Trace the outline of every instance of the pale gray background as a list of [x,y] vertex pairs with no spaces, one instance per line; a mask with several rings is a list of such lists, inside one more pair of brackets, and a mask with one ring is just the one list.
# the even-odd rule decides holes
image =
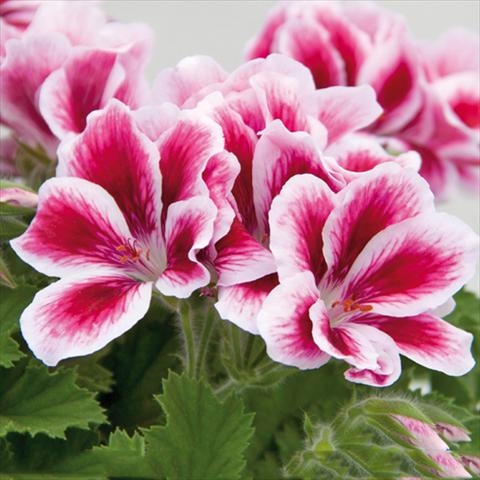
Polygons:
[[[154,55],[148,70],[149,76],[152,80],[160,69],[175,65],[184,55],[205,54],[213,57],[228,70],[234,69],[242,60],[245,44],[260,28],[268,11],[276,2],[271,1],[205,0],[176,1],[162,0],[105,0],[102,5],[111,16],[123,21],[143,21],[149,23],[155,31],[156,39]],[[405,15],[414,33],[421,38],[434,39],[448,28],[456,26],[464,26],[479,32],[480,16],[480,2],[476,0],[383,0],[378,3]],[[459,192],[448,202],[440,206],[441,209],[459,216],[478,232],[480,231],[480,200],[474,196]],[[480,293],[479,273],[477,268],[477,276],[468,286]]]

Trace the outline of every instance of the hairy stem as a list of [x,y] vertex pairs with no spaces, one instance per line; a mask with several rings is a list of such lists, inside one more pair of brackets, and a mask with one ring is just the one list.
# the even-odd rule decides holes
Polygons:
[[213,329],[215,318],[216,313],[213,307],[208,306],[206,315],[204,321],[201,335],[199,348],[196,363],[195,376],[198,378],[205,373],[205,367],[208,350],[209,343],[210,339]]
[[186,372],[188,376],[193,376],[195,371],[195,353],[194,340],[191,320],[190,309],[189,304],[185,301],[181,301],[179,307],[179,314],[180,318],[185,342],[186,356]]

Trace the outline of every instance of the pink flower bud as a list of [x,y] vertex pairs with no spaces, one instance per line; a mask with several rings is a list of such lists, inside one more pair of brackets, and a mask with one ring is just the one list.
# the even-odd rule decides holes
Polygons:
[[36,208],[38,201],[38,194],[25,190],[21,188],[13,187],[6,188],[0,189],[0,202],[7,203],[14,206],[30,208]]
[[429,455],[438,465],[441,469],[440,471],[436,472],[440,477],[445,478],[471,478],[471,476],[463,466],[451,453],[447,452],[440,452]]
[[480,457],[475,456],[471,455],[462,455],[461,458],[463,465],[473,473],[477,475],[480,475]]
[[449,441],[455,442],[466,441],[470,441],[471,439],[467,432],[461,428],[457,427],[453,425],[442,423],[438,423],[435,427],[436,431],[444,438]]
[[409,431],[412,436],[413,437],[408,439],[413,445],[427,452],[435,452],[448,450],[448,446],[440,437],[431,426],[424,422],[410,417],[399,415],[393,415],[394,418],[404,427]]

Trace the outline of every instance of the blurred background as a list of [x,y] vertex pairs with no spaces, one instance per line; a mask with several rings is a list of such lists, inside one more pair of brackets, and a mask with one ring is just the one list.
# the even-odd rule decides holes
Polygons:
[[[104,9],[113,17],[127,22],[142,21],[149,23],[155,31],[156,39],[153,57],[148,69],[150,80],[154,78],[160,69],[176,65],[180,59],[188,55],[203,54],[214,57],[224,68],[231,71],[241,63],[246,42],[260,30],[268,11],[278,2],[261,0],[135,0],[107,0],[103,2]],[[405,15],[412,30],[417,37],[425,39],[434,39],[447,29],[457,26],[466,27],[480,33],[480,0],[382,0],[377,2],[385,7]],[[439,208],[460,217],[475,229],[478,234],[480,230],[480,199],[459,190],[447,203],[441,204]],[[480,294],[480,274],[477,268],[477,275],[467,286]]]

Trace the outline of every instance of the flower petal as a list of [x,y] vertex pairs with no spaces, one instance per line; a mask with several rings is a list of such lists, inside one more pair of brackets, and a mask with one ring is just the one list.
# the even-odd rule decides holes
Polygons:
[[209,115],[222,129],[225,141],[225,150],[233,154],[237,158],[240,168],[232,189],[232,193],[235,199],[237,208],[243,223],[250,232],[254,231],[257,226],[253,201],[252,180],[252,161],[257,139],[255,132],[245,123],[240,114],[230,107],[224,98],[218,91],[206,97],[199,105],[197,109]]
[[193,291],[208,284],[210,280],[210,273],[206,267],[201,264],[197,257],[197,253],[208,245],[212,238],[214,221],[217,213],[216,207],[208,197],[193,197],[187,200],[176,202],[169,207],[166,219],[165,233],[167,257],[167,267],[154,286],[163,294],[169,296],[175,296],[179,298],[188,298]]
[[159,139],[162,134],[176,124],[180,114],[180,109],[172,103],[165,103],[163,105],[157,106],[150,105],[142,107],[132,112],[132,114],[140,130],[151,140],[155,142]]
[[376,120],[382,112],[382,109],[376,100],[375,91],[368,85],[363,85],[358,87],[332,87],[318,90],[310,96],[310,106],[309,113],[320,121],[326,127],[328,134],[328,145],[332,144],[346,134],[366,127]]
[[473,276],[479,248],[479,238],[467,225],[455,217],[441,213],[425,213],[388,227],[379,233],[369,242],[353,264],[344,281],[340,298],[353,298],[358,304],[371,304],[374,313],[393,316],[411,316],[436,308],[445,302]]
[[338,191],[344,184],[333,177],[315,145],[310,135],[304,132],[293,133],[288,131],[280,120],[274,120],[263,133],[256,147],[253,162],[253,176],[254,202],[261,232],[268,232],[268,215],[272,201],[280,192],[284,184],[294,175],[309,173],[325,181],[332,191]]
[[275,361],[302,369],[311,369],[320,367],[329,360],[329,356],[319,349],[312,336],[313,325],[309,315],[309,309],[318,299],[318,293],[313,275],[309,272],[303,272],[289,278],[273,289],[266,299],[258,316],[258,329],[267,346],[267,353]]
[[271,274],[253,281],[225,287],[219,287],[218,292],[218,300],[215,306],[221,318],[228,320],[243,329],[254,334],[258,334],[257,317],[260,310],[267,296],[278,284],[278,278],[276,274]]
[[360,369],[353,367],[346,371],[344,375],[347,380],[357,383],[379,387],[384,387],[389,386],[395,382],[400,376],[401,372],[401,364],[398,349],[394,342],[386,335],[372,327],[367,334],[370,342],[372,346],[378,354],[377,365],[374,369]]
[[117,57],[115,53],[101,50],[80,50],[73,53],[61,69],[55,71],[46,79],[40,91],[39,106],[41,112],[52,131],[61,139],[70,133],[79,133],[83,131],[86,125],[86,118],[89,113],[103,107],[106,100],[112,97],[115,92],[124,80],[124,71],[117,62]]
[[472,334],[466,332],[431,314],[424,313],[416,316],[399,318],[387,317],[378,317],[375,326],[390,336],[396,343],[401,353],[417,363],[431,369],[437,370],[449,375],[459,376],[464,374],[473,368],[475,362],[470,351],[473,338]]
[[6,56],[0,67],[0,73],[2,80],[2,87],[0,91],[0,102],[2,106],[0,116],[2,123],[11,127],[22,140],[34,145],[38,143],[44,147],[49,154],[53,155],[58,142],[53,135],[45,121],[40,114],[37,107],[37,92],[41,85],[50,73],[62,65],[68,54],[70,46],[63,36],[56,34],[37,36],[25,36],[21,40],[13,39],[6,44]]
[[164,133],[157,142],[160,154],[160,168],[163,183],[162,200],[165,209],[174,202],[184,200],[197,195],[208,195],[208,189],[202,178],[202,174],[206,167],[208,160],[214,155],[223,151],[224,143],[222,132],[219,126],[206,116],[192,111],[184,111],[175,125]]
[[227,78],[227,74],[217,62],[208,56],[197,55],[195,56],[186,57],[179,62],[175,68],[170,68],[162,70],[155,80],[154,89],[154,95],[156,102],[161,103],[166,102],[170,102],[180,107],[184,105],[189,99],[206,87],[210,85],[222,82]]
[[101,187],[85,180],[76,178],[53,178],[44,183],[39,191],[39,203],[36,216],[25,233],[11,242],[12,247],[21,258],[42,273],[52,276],[61,276],[74,273],[82,266],[107,266],[121,269],[128,268],[119,262],[121,255],[117,249],[118,246],[127,244],[132,237],[124,218],[113,198]]
[[417,152],[412,150],[401,153],[395,156],[391,155],[385,151],[380,144],[377,138],[367,134],[359,133],[344,136],[327,150],[327,154],[335,159],[339,165],[332,168],[339,171],[340,175],[344,178],[347,183],[361,176],[366,172],[383,163],[390,162],[396,163],[403,167],[419,171],[421,163],[421,158]]
[[385,163],[376,167],[370,172],[365,173],[352,182],[338,194],[338,205],[327,220],[323,234],[325,259],[329,268],[328,275],[325,281],[325,286],[333,286],[342,282],[350,267],[371,238],[388,226],[424,212],[434,212],[433,196],[426,182],[415,172],[409,169],[402,169],[399,165]]
[[375,125],[375,130],[382,134],[395,131],[406,125],[415,115],[421,106],[422,96],[419,84],[419,63],[413,48],[408,45],[406,39],[393,38],[393,40],[380,44],[369,56],[359,72],[357,83],[371,85],[377,93],[377,100],[384,112]]
[[276,267],[275,262],[270,251],[254,238],[245,228],[238,218],[235,218],[227,235],[218,241],[215,246],[217,252],[217,256],[214,263],[218,276],[218,286],[229,286],[243,283],[258,279],[264,276],[276,272]]
[[231,204],[233,200],[231,193],[235,180],[240,171],[240,166],[236,158],[233,154],[226,152],[221,152],[211,157],[208,162],[202,176],[209,190],[210,197],[216,206],[218,211],[215,221],[212,243],[215,243],[227,234],[235,217],[235,212]]
[[369,335],[373,329],[349,323],[341,323],[337,325],[331,325],[327,309],[322,299],[318,301],[310,307],[310,317],[314,326],[313,333],[313,339],[320,349],[332,356],[336,358],[345,360],[359,369],[375,369],[377,365],[378,354],[376,350],[370,342]]
[[59,1],[44,1],[40,6],[29,27],[29,33],[41,34],[52,32],[57,32],[67,37],[72,45],[94,45],[98,40],[98,33],[107,21],[106,15],[95,2],[87,1],[77,1],[73,2]]
[[250,82],[256,93],[267,124],[276,119],[281,120],[288,130],[293,131],[309,131],[309,120],[306,114],[306,110],[303,105],[303,97],[306,93],[298,79],[274,72],[261,72],[251,78]]
[[325,182],[309,174],[295,175],[287,182],[278,196],[273,200],[269,218],[271,236],[270,241],[270,248],[277,263],[279,276],[281,281],[289,276],[302,271],[309,271],[314,273],[317,283],[326,271],[326,265],[322,251],[323,244],[322,233],[326,220],[336,203],[335,197]]
[[345,65],[340,54],[332,44],[327,31],[320,25],[308,19],[289,18],[285,24],[280,27],[275,44],[277,52],[288,55],[301,63],[310,69],[317,89],[323,88],[335,85],[345,85],[347,81],[346,74]]
[[81,135],[67,139],[61,145],[58,152],[59,162],[57,169],[57,176],[75,176],[83,178],[100,185],[112,195],[123,213],[134,237],[147,240],[158,233],[161,208],[160,194],[161,190],[161,179],[158,164],[158,152],[154,144],[139,131],[128,108],[116,100],[111,100],[106,108],[88,116],[86,129]]
[[21,333],[35,356],[49,366],[55,366],[61,360],[72,357],[87,355],[97,351],[135,325],[146,313],[149,307],[151,296],[152,283],[140,283],[125,276],[97,270],[86,275],[68,277],[54,283],[37,293],[31,305],[25,309],[20,319]]

